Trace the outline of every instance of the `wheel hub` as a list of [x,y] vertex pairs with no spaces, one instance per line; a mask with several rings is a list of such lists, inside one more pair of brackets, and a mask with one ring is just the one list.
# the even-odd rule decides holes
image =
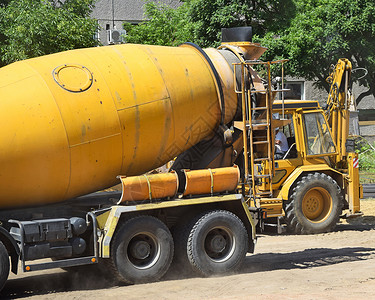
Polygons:
[[145,241],[134,241],[130,246],[130,252],[133,257],[137,259],[143,259],[147,258],[150,254],[151,250],[150,244]]
[[218,263],[223,262],[229,259],[232,255],[235,249],[235,240],[232,232],[228,228],[224,227],[216,227],[211,230],[207,235],[205,239],[204,245],[206,253],[212,260]]
[[210,250],[217,253],[223,252],[226,246],[226,242],[225,238],[221,235],[216,234],[208,238],[208,242]]
[[332,198],[328,192],[324,188],[316,187],[309,190],[305,195],[302,202],[302,210],[304,215],[312,222],[318,223],[324,221],[329,215],[332,209]]
[[319,210],[321,205],[320,204],[320,200],[317,198],[313,196],[307,199],[306,200],[306,209],[311,213],[313,213]]

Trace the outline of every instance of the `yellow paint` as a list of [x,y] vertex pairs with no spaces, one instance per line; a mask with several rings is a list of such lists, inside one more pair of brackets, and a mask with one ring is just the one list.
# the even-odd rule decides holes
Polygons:
[[182,198],[177,201],[166,201],[157,203],[153,203],[141,204],[136,206],[136,210],[142,211],[143,210],[148,210],[166,208],[180,206],[184,206],[200,204],[205,203],[213,203],[231,201],[237,201],[241,199],[241,195],[233,194],[229,194],[227,195],[222,195],[218,196],[206,197],[186,199]]
[[122,184],[122,195],[120,201],[121,202],[147,200],[155,199],[159,199],[176,196],[178,188],[178,177],[176,172],[171,172],[167,173],[145,174],[144,175],[127,177],[123,176],[120,177]]
[[106,211],[106,212],[97,216],[96,217],[97,224],[99,229],[104,229],[105,227],[105,225],[109,216],[110,212],[111,211]]
[[329,216],[332,212],[333,203],[332,198],[328,191],[324,188],[320,187],[314,187],[307,191],[302,200],[302,211],[305,216],[310,222],[315,223],[321,223],[325,221]]
[[348,175],[345,181],[345,182],[347,186],[347,197],[349,204],[349,214],[361,213],[360,212],[360,207],[361,187],[359,181],[359,167],[355,168],[353,164],[353,160],[358,158],[358,154],[356,153],[349,153],[348,158]]
[[267,217],[275,217],[282,216],[284,215],[283,208],[283,203],[282,199],[278,198],[269,198],[271,199],[266,198],[262,198],[259,200],[259,204],[262,209],[267,213]]
[[301,174],[305,172],[324,171],[330,171],[334,172],[339,173],[339,172],[331,168],[327,165],[321,164],[312,164],[310,165],[304,165],[297,168],[291,173],[287,179],[283,184],[281,190],[281,196],[283,200],[288,200],[289,192],[289,190],[291,186]]
[[195,195],[210,194],[222,192],[230,192],[235,190],[239,182],[240,178],[240,169],[236,166],[230,167],[200,170],[185,170],[186,183],[183,195],[185,196],[190,195]]
[[219,47],[219,49],[222,48],[226,48],[230,49],[235,53],[243,55],[247,60],[256,60],[268,49],[264,47],[257,43],[248,42],[244,42],[240,41],[242,42],[227,42]]
[[113,236],[113,235],[118,224],[118,222],[120,217],[117,213],[117,216],[116,213],[119,207],[117,206],[113,206],[108,217],[106,221],[106,224],[104,228],[104,236],[101,236],[101,239],[99,240],[102,258],[108,258],[110,255],[110,241]]
[[246,203],[246,202],[243,201],[242,204],[244,210],[246,214],[247,218],[249,221],[251,225],[252,233],[252,237],[251,237],[255,244],[257,238],[256,235],[256,227],[252,216]]
[[[0,117],[4,125],[0,129],[0,207],[36,205],[60,201],[108,187],[117,183],[116,176],[120,174],[128,176],[141,174],[165,163],[212,133],[221,120],[221,105],[218,95],[218,85],[206,60],[201,53],[191,46],[177,47],[168,47],[126,44],[113,46],[74,50],[18,62],[0,69]],[[233,77],[228,64],[216,50],[210,49],[208,53],[220,73],[220,81],[224,84],[226,104],[225,120],[232,120],[237,104],[237,98],[233,88]]]

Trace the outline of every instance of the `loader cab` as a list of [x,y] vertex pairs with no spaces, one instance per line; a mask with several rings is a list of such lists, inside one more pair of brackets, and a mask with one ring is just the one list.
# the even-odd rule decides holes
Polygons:
[[275,174],[273,178],[273,188],[279,188],[294,170],[299,166],[313,164],[325,164],[329,163],[328,157],[336,154],[336,148],[334,144],[328,124],[324,116],[324,112],[320,107],[317,101],[286,100],[283,105],[281,101],[275,101],[273,105],[273,112],[282,116],[282,106],[284,107],[284,118],[291,121],[278,129],[283,132],[287,139],[288,143],[288,150],[282,159],[275,160]]

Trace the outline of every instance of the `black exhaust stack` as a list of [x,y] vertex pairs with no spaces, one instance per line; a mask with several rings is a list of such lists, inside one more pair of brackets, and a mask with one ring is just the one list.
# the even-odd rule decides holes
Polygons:
[[231,28],[223,28],[221,29],[222,37],[222,43],[237,42],[252,42],[252,27],[235,27]]

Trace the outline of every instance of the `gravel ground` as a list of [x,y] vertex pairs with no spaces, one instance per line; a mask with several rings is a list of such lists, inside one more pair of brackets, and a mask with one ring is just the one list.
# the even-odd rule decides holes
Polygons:
[[17,276],[11,275],[2,293],[3,298],[60,299],[102,299],[106,298],[121,299],[257,299],[374,299],[375,295],[375,199],[368,199],[360,201],[364,216],[340,223],[333,233],[300,236],[292,235],[260,234],[255,253],[248,256],[238,273],[221,277],[201,278],[186,278],[180,276],[178,270],[171,270],[161,282],[129,286],[116,286],[94,273],[74,274],[58,269]]

